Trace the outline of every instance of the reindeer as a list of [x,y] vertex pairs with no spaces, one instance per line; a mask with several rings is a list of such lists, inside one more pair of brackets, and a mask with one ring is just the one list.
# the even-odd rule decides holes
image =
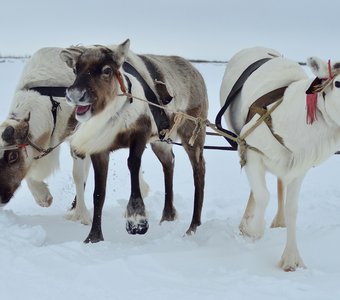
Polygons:
[[[201,222],[201,213],[203,201],[205,166],[203,155],[203,148],[205,137],[205,128],[196,131],[195,138],[191,145],[190,141],[195,127],[195,122],[185,119],[175,121],[176,112],[184,112],[190,116],[206,119],[208,104],[206,87],[201,75],[191,64],[182,58],[174,56],[137,55],[128,49],[131,41],[127,40],[118,46],[72,47],[61,51],[61,57],[76,74],[75,82],[67,89],[66,97],[70,105],[75,106],[76,118],[81,124],[73,136],[71,144],[78,154],[90,154],[95,174],[94,209],[92,229],[84,242],[97,242],[103,239],[101,224],[102,209],[105,197],[108,160],[110,152],[122,148],[129,148],[128,166],[131,176],[131,191],[125,214],[127,219],[126,229],[129,234],[145,234],[148,229],[147,216],[137,177],[140,167],[142,155],[147,143],[151,142],[151,147],[163,166],[165,187],[165,202],[161,222],[175,220],[176,212],[173,203],[173,184],[174,156],[171,144],[159,142],[164,136],[164,131],[169,133],[167,137],[173,140],[179,137],[192,165],[195,189],[193,218],[186,234],[194,233]],[[157,109],[151,104],[137,100],[137,98],[148,100],[159,105],[166,105],[167,110]],[[128,89],[130,93],[123,93]]]
[[[299,64],[284,58],[274,50],[265,48],[250,48],[239,52],[229,61],[221,86],[221,101],[226,97],[239,77],[249,66],[263,58],[269,58],[263,64],[253,71],[240,89],[225,115],[226,121],[231,129],[242,138],[247,131],[247,135],[244,139],[246,146],[240,150],[240,155],[246,162],[244,166],[251,190],[251,194],[247,208],[240,225],[240,229],[243,234],[255,238],[263,237],[265,227],[264,216],[265,209],[269,200],[269,194],[265,180],[265,174],[268,170],[282,180],[286,193],[285,211],[287,230],[287,242],[279,264],[284,271],[294,271],[305,266],[298,250],[296,238],[296,221],[298,200],[301,184],[306,173],[310,168],[321,163],[339,149],[340,143],[340,63],[328,63],[316,57],[308,58],[307,63],[317,78],[309,79]],[[264,121],[258,121],[262,116]]]
[[[44,179],[57,169],[59,162],[59,146],[74,130],[77,122],[74,116],[74,109],[67,105],[65,99],[66,87],[72,84],[75,75],[60,59],[59,54],[62,48],[41,48],[27,62],[22,73],[13,97],[8,117],[0,126],[0,206],[4,205],[9,202],[20,185],[23,179],[26,179],[28,187],[37,203],[44,208],[51,205],[53,198]],[[73,209],[67,218],[73,220],[79,220],[84,224],[91,224],[91,218],[84,203],[84,188],[90,164],[89,157],[82,159],[73,155],[73,176],[76,187],[76,196]]]

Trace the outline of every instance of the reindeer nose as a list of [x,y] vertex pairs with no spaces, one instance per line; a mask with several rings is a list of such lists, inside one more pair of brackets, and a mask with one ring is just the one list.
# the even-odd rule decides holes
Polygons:
[[82,90],[70,88],[66,90],[66,100],[70,103],[71,103],[75,104],[84,102],[86,97],[86,90],[84,89]]
[[14,126],[7,126],[5,130],[3,132],[1,136],[3,140],[7,142],[8,143],[12,143],[13,141],[13,139],[15,131],[13,127]]

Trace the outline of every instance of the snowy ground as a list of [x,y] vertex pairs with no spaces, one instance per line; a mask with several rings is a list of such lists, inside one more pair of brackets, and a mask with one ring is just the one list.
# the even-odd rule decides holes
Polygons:
[[[205,200],[202,217],[203,223],[194,236],[183,237],[191,219],[193,203],[193,184],[190,165],[183,150],[179,146],[174,149],[176,157],[174,192],[179,219],[172,223],[159,224],[163,202],[163,181],[161,167],[150,149],[146,150],[143,160],[144,177],[150,186],[150,192],[145,201],[149,214],[150,229],[145,236],[131,236],[126,233],[123,215],[129,194],[129,183],[126,163],[127,153],[124,149],[111,154],[110,175],[108,182],[108,191],[103,216],[103,230],[105,242],[87,245],[82,242],[87,235],[90,227],[65,220],[64,216],[74,196],[68,147],[63,145],[60,170],[48,180],[55,201],[49,209],[38,207],[24,183],[11,201],[0,213],[0,299],[183,299],[187,300],[194,299],[300,299],[317,300],[340,299],[340,184],[340,156],[334,156],[325,163],[309,172],[303,184],[298,217],[298,241],[300,252],[308,268],[294,273],[285,273],[276,266],[285,245],[285,229],[270,229],[269,225],[275,213],[276,203],[275,178],[268,176],[272,198],[266,213],[267,229],[263,238],[254,242],[239,235],[238,226],[248,197],[248,187],[244,172],[240,170],[237,154],[230,152],[206,150],[206,181]],[[23,59],[0,61],[0,116],[2,121],[6,116],[13,92],[24,63]],[[210,121],[214,120],[219,107],[218,92],[225,66],[221,64],[195,64],[206,79],[210,100]],[[87,206],[91,209],[93,181],[91,172],[86,194]],[[207,144],[219,144],[226,145],[222,138],[208,138]]]

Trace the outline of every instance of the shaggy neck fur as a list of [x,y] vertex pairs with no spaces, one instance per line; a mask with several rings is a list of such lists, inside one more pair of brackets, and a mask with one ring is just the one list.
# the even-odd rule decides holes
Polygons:
[[[89,154],[98,153],[109,149],[117,133],[126,131],[142,114],[150,115],[150,111],[146,103],[136,100],[130,103],[130,99],[125,96],[116,95],[108,101],[108,103],[102,112],[95,115],[85,122],[80,124],[72,137],[71,145],[81,154],[87,153]],[[140,95],[144,95],[143,89],[139,82],[133,77],[129,77],[132,84],[132,94]],[[127,86],[125,79],[123,83]]]

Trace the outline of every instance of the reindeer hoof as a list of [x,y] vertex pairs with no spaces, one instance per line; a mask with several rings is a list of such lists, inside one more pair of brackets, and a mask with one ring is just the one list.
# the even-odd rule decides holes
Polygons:
[[42,207],[47,207],[51,206],[51,205],[53,201],[53,197],[50,195],[49,194],[46,198],[36,199],[35,199],[38,205]]
[[163,213],[160,223],[164,222],[165,221],[174,221],[177,217],[177,213],[175,209],[173,208],[172,210],[168,211],[164,210]]
[[192,223],[186,232],[186,235],[189,236],[190,236],[196,233],[197,227],[201,225],[200,221],[199,223]]
[[145,234],[147,231],[149,227],[147,219],[142,219],[144,220],[140,220],[139,223],[136,223],[131,220],[127,220],[126,225],[126,229],[128,233],[133,235],[138,234]]
[[95,234],[91,234],[91,232],[86,239],[85,238],[84,243],[88,244],[89,243],[96,243],[101,241],[105,241],[104,240],[102,233]]

